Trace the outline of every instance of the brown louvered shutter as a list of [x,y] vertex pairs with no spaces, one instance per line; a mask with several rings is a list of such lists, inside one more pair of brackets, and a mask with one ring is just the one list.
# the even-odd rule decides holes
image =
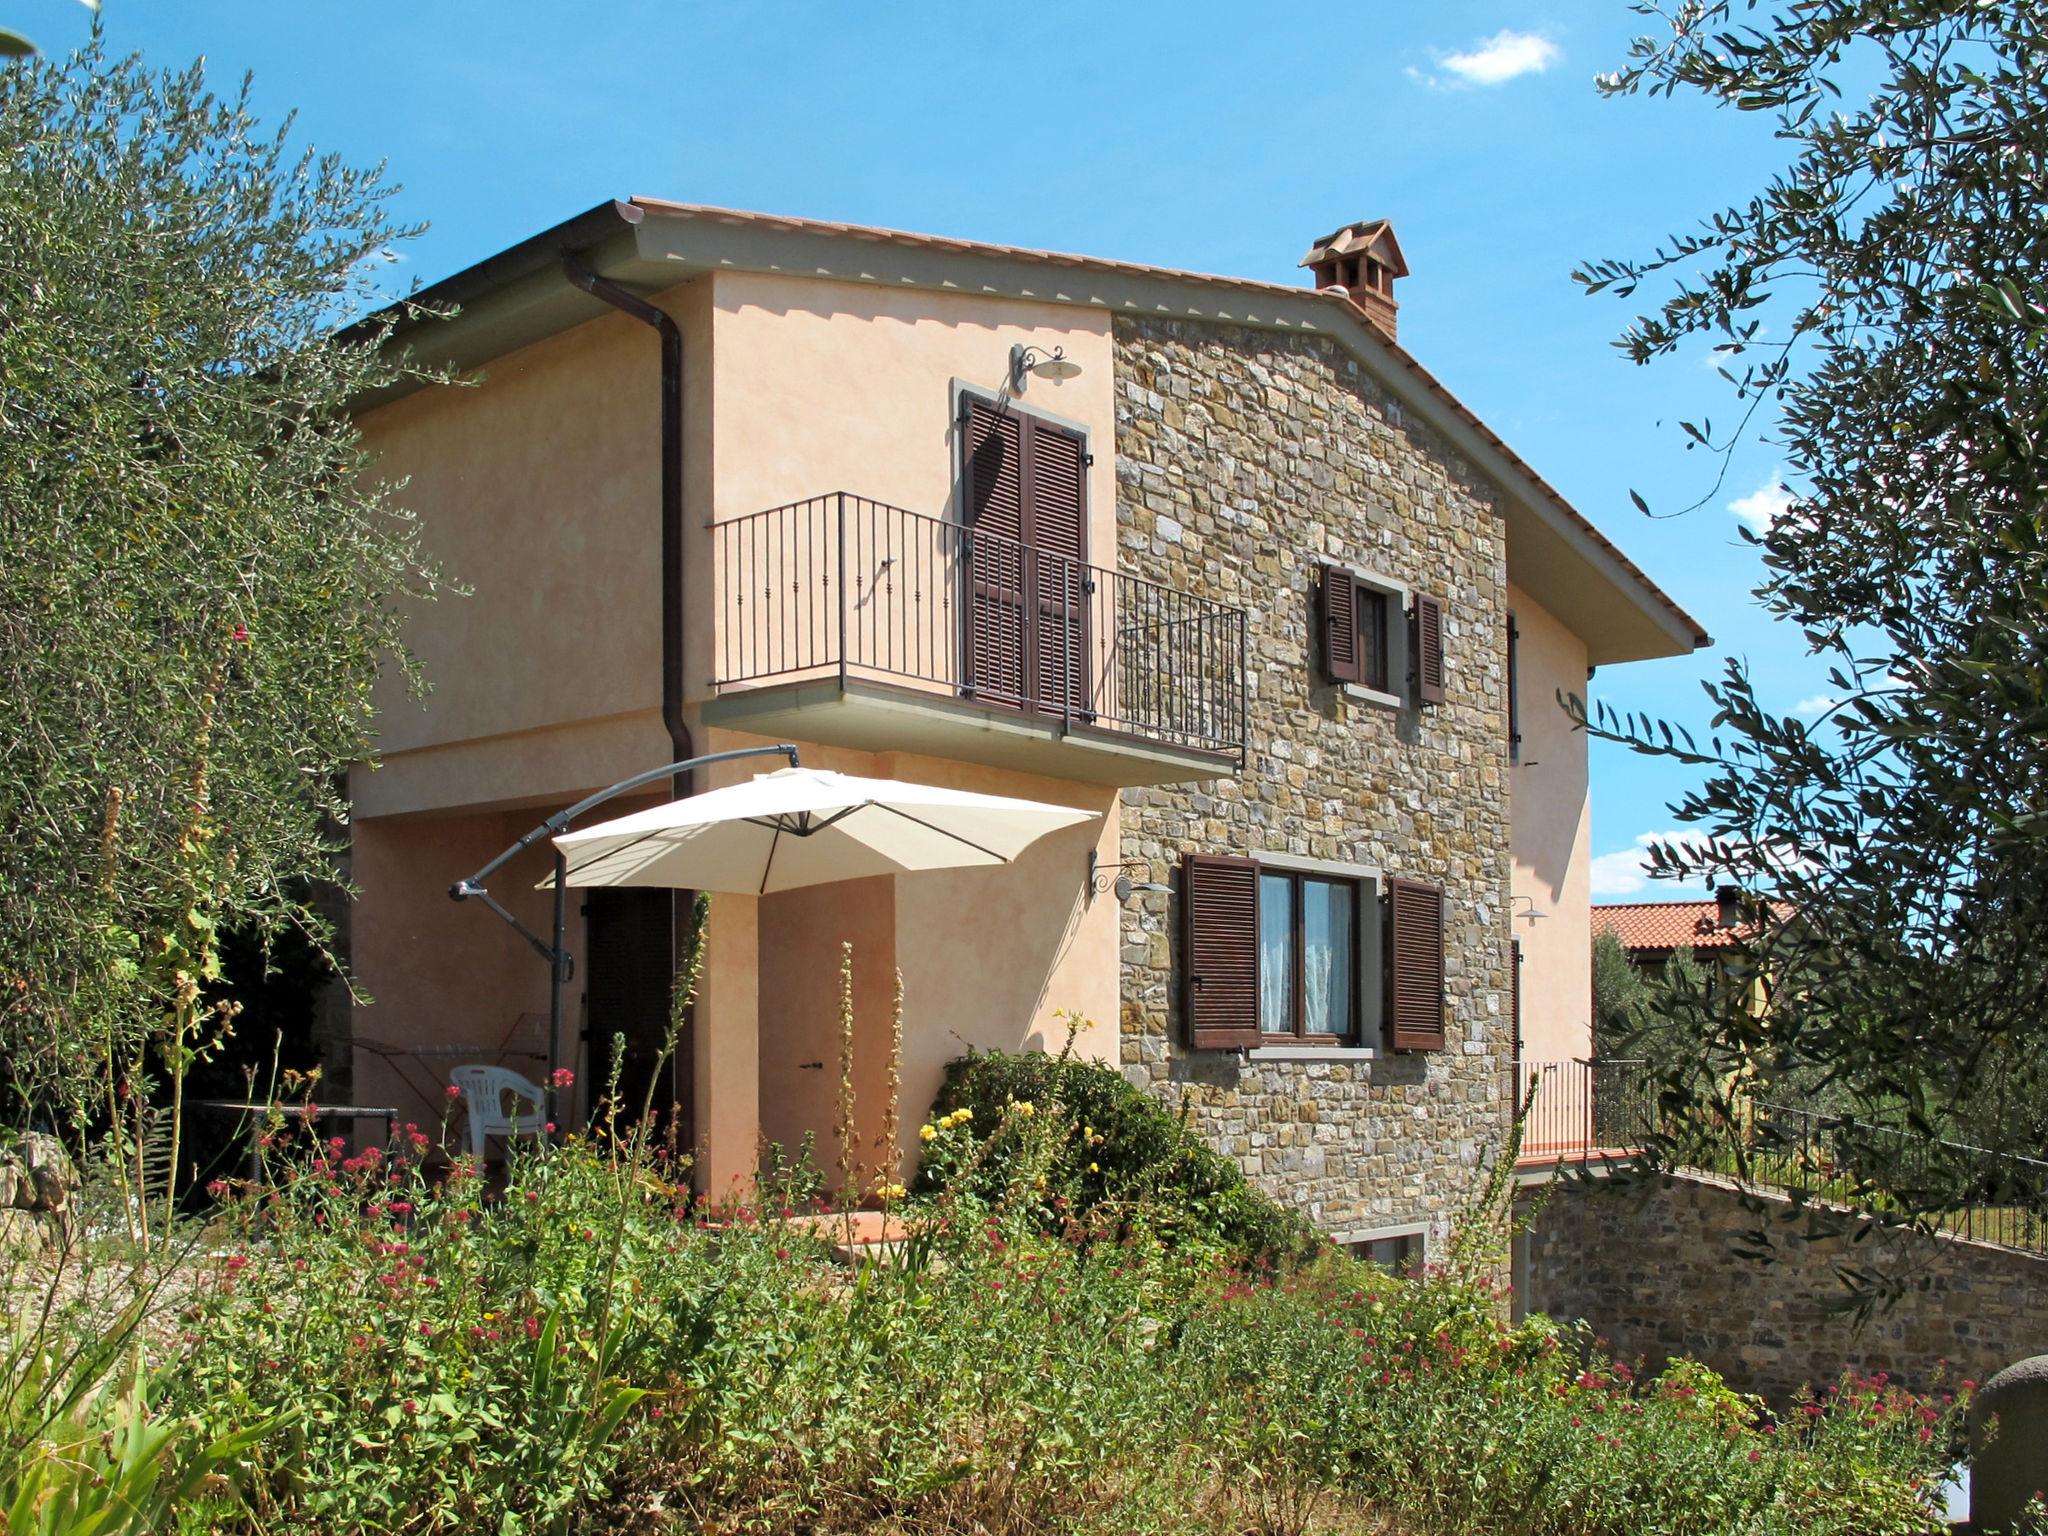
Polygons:
[[1325,673],[1331,681],[1357,683],[1363,680],[1356,580],[1351,573],[1338,567],[1325,564],[1320,569],[1322,640]]
[[1518,1061],[1522,1058],[1523,1050],[1521,1022],[1523,948],[1521,940],[1511,940],[1511,989],[1510,1008],[1512,1059]]
[[1418,700],[1423,703],[1443,703],[1445,698],[1445,675],[1443,626],[1444,606],[1441,600],[1432,596],[1417,594],[1414,607],[1415,653],[1415,676]]
[[970,396],[963,412],[963,522],[971,535],[963,552],[965,643],[964,691],[1011,704],[1026,702],[1028,673],[1025,548],[1025,478],[1023,427],[1016,414]]
[[1433,884],[1397,876],[1388,881],[1388,1024],[1394,1050],[1436,1050],[1444,1047],[1445,922],[1442,890]]
[[1086,447],[1079,434],[1026,415],[1026,542],[1032,546],[1031,593],[1036,610],[1034,699],[1054,713],[1066,707],[1083,713],[1089,705],[1087,635]]
[[1238,1049],[1258,1046],[1258,867],[1254,861],[1241,857],[1190,853],[1183,863],[1183,901],[1186,935],[1185,1011],[1188,1045],[1198,1049]]

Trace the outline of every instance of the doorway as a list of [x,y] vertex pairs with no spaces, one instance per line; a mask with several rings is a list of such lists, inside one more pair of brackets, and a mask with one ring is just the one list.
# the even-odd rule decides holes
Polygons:
[[622,1128],[638,1118],[643,1104],[649,1104],[656,1123],[650,1130],[658,1140],[673,1135],[679,1147],[691,1144],[688,1034],[679,1041],[676,1057],[656,1071],[668,1028],[673,967],[673,916],[676,894],[666,889],[597,887],[587,891],[583,908],[586,924],[585,1036],[592,1076],[587,1095],[593,1124],[602,1123],[611,1112],[610,1088],[616,1072],[617,1114]]

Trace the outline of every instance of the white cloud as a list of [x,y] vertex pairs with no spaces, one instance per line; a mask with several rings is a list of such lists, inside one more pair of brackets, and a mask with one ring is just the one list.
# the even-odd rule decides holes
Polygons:
[[1637,835],[1631,847],[1595,856],[1590,863],[1591,895],[1595,898],[1616,898],[1642,895],[1647,899],[1703,899],[1706,893],[1705,882],[1652,881],[1645,866],[1647,851],[1654,844],[1671,843],[1696,847],[1700,841],[1697,835],[1679,831],[1654,831]]
[[1793,499],[1791,492],[1783,485],[1781,469],[1775,467],[1756,490],[1729,503],[1726,509],[1759,536],[1769,532],[1776,520],[1787,510]]
[[1793,714],[1804,717],[1818,716],[1832,709],[1842,701],[1835,696],[1826,694],[1817,694],[1800,700],[1793,707]]
[[1449,54],[1440,60],[1444,68],[1467,84],[1486,86],[1498,85],[1527,74],[1542,73],[1562,59],[1562,49],[1541,33],[1504,29],[1467,51]]

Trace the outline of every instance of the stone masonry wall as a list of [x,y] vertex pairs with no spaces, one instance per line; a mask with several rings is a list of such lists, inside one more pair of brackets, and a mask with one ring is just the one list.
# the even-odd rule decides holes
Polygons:
[[[1375,1040],[1337,1060],[1271,1061],[1187,1048],[1182,1027],[1180,898],[1151,892],[1127,905],[1123,918],[1122,1057],[1127,1076],[1173,1104],[1191,1100],[1193,1121],[1266,1191],[1300,1207],[1329,1232],[1428,1222],[1438,1235],[1471,1197],[1506,1129],[1509,838],[1503,697],[1505,582],[1504,525],[1487,483],[1430,431],[1410,419],[1336,343],[1203,322],[1117,319],[1118,563],[1123,570],[1248,611],[1250,750],[1243,776],[1123,792],[1122,855],[1149,862],[1151,879],[1174,882],[1184,852],[1286,852],[1438,881],[1447,898],[1447,1049],[1396,1057]],[[1446,599],[1447,702],[1397,710],[1347,697],[1316,675],[1314,566],[1325,559],[1371,571]]]
[[[1528,1236],[1521,1300],[1529,1308],[1562,1319],[1584,1318],[1622,1358],[1645,1357],[1653,1367],[1678,1354],[1697,1358],[1725,1375],[1734,1386],[1783,1402],[1804,1384],[1824,1389],[1848,1366],[1867,1374],[1882,1370],[1916,1390],[1930,1389],[1944,1360],[1949,1381],[1986,1379],[2013,1361],[2048,1350],[2048,1260],[1978,1244],[1904,1234],[1855,1244],[1833,1236],[1806,1241],[1798,1219],[1771,1224],[1777,1258],[1767,1265],[1739,1255],[1738,1245],[1759,1223],[1732,1186],[1712,1179],[1681,1177],[1662,1183],[1563,1184],[1552,1191]],[[1862,1325],[1844,1313],[1844,1268],[1895,1275],[1906,1283],[1897,1306]],[[1772,1201],[1780,1216],[1790,1212],[1789,1202]]]

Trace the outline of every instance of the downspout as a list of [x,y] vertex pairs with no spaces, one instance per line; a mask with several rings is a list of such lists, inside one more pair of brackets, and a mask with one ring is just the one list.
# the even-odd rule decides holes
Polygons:
[[[573,254],[563,254],[562,269],[571,282],[600,301],[655,329],[660,339],[660,486],[662,717],[671,741],[671,762],[681,763],[698,755],[684,713],[683,341],[677,322],[661,308],[589,271]],[[694,1147],[697,1138],[694,1008],[686,1019],[670,1066],[675,1111],[686,1120],[683,1144]],[[694,893],[678,890],[671,899],[671,974],[678,973],[683,962],[687,917],[694,904]],[[671,799],[680,800],[694,794],[694,776],[685,770],[671,780]]]
[[[661,705],[663,721],[671,740],[672,761],[681,762],[697,755],[683,711],[684,679],[683,638],[684,566],[683,487],[683,348],[681,331],[672,317],[646,300],[592,273],[573,256],[564,256],[561,266],[571,282],[597,299],[657,330],[661,346],[661,598],[662,654]],[[694,792],[690,775],[681,773],[672,784],[672,799],[686,798]]]

